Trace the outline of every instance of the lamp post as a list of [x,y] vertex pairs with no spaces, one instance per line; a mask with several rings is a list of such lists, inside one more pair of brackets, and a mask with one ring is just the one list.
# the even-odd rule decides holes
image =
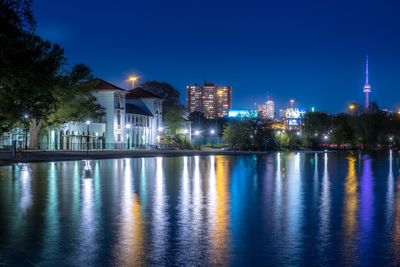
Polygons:
[[89,126],[90,126],[91,121],[87,120],[89,121],[86,121],[87,129],[87,158],[88,156],[89,148],[90,136],[89,132],[90,130]]
[[211,129],[210,134],[211,134],[211,138],[212,148],[214,148],[214,138],[215,130],[213,129]]
[[130,143],[131,141],[130,136],[130,132],[131,124],[128,124],[125,126],[128,131],[127,138],[127,149],[129,150],[131,146]]
[[25,150],[29,149],[28,148],[28,143],[27,145],[28,137],[27,139],[28,135],[27,137],[28,133],[28,121],[29,117],[26,113],[24,116],[25,126],[25,130],[24,128],[25,134]]
[[198,149],[200,150],[200,144],[199,139],[200,131],[198,130],[195,131],[196,141],[198,145]]
[[129,80],[131,83],[131,89],[134,89],[135,87],[135,83],[138,79],[138,77],[134,75],[130,75],[132,76],[129,76]]

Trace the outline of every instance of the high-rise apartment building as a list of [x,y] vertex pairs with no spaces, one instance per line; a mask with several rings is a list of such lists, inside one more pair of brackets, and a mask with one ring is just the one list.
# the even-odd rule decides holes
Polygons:
[[191,85],[186,87],[186,94],[187,110],[189,114],[196,111],[201,112],[202,112],[202,86],[195,84],[196,85]]
[[265,107],[266,117],[268,119],[273,120],[275,116],[275,110],[274,101],[271,99],[267,98],[266,105],[265,104],[266,109]]
[[202,112],[205,116],[207,118],[211,119],[219,117],[224,117],[228,115],[228,112],[231,107],[232,99],[232,86],[218,86],[213,83],[205,83],[204,86],[196,85],[188,85],[186,88],[186,94],[187,110],[189,114],[195,111]]

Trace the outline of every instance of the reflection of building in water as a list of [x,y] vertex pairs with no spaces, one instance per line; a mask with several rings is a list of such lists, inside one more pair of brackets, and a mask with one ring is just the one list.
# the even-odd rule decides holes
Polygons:
[[298,255],[302,240],[300,238],[302,234],[302,230],[301,228],[303,215],[303,211],[304,207],[302,203],[303,202],[302,195],[302,185],[301,181],[300,160],[301,160],[300,153],[292,153],[288,155],[289,165],[287,180],[287,192],[284,193],[288,195],[285,204],[284,202],[285,207],[282,207],[286,210],[286,214],[287,232],[286,241],[293,249],[287,251],[288,255],[295,257]]
[[179,224],[178,237],[179,248],[178,257],[178,262],[182,262],[189,263],[192,258],[190,247],[193,243],[191,237],[191,229],[187,226],[190,225],[191,218],[190,209],[191,211],[190,199],[190,185],[189,166],[191,163],[192,157],[183,157],[182,162],[182,171],[180,188],[178,209],[179,213],[179,219],[178,226]]
[[386,202],[387,200],[386,209],[386,214],[387,226],[390,227],[391,221],[392,223],[394,200],[394,183],[393,164],[393,152],[394,151],[390,150],[389,155],[389,169],[387,187],[388,185],[387,191]]
[[326,152],[324,155],[324,167],[322,183],[322,192],[320,201],[321,205],[320,207],[319,238],[323,246],[319,246],[322,248],[325,248],[325,245],[328,243],[330,231],[330,213],[331,207],[330,198],[331,200],[330,191],[330,185],[328,167],[328,155]]
[[371,164],[371,158],[366,154],[363,158],[363,165],[360,189],[360,200],[359,221],[359,225],[360,233],[359,238],[362,242],[360,248],[360,254],[364,255],[363,257],[363,261],[369,262],[372,256],[369,252],[369,249],[372,243],[373,225],[374,207],[373,176]]
[[59,194],[57,186],[57,170],[54,162],[50,162],[50,166],[48,180],[47,203],[46,202],[45,222],[46,226],[44,227],[43,250],[42,258],[48,260],[55,260],[51,257],[54,257],[60,253],[62,242],[60,242],[60,227],[59,204]]
[[118,244],[115,252],[117,261],[119,266],[144,266],[145,262],[144,241],[144,225],[141,207],[138,195],[134,192],[131,168],[131,159],[126,159],[125,161],[124,178],[124,185],[121,200],[121,215],[119,223]]
[[163,168],[163,157],[158,157],[155,159],[156,163],[155,170],[156,174],[155,177],[154,190],[153,201],[152,228],[152,232],[151,249],[152,253],[151,253],[150,257],[154,262],[151,264],[158,265],[165,260],[166,255],[167,243],[168,213],[166,212],[167,208],[166,196],[165,187],[165,180]]
[[356,160],[354,156],[347,157],[348,165],[348,171],[347,175],[345,179],[344,214],[344,247],[343,249],[344,253],[346,262],[350,264],[354,257],[355,252],[354,249],[355,247],[354,242],[356,241],[357,233],[357,225],[358,197],[358,186],[356,168]]
[[228,162],[224,160],[224,156],[213,156],[210,160],[210,194],[216,194],[209,197],[215,203],[209,203],[213,210],[212,210],[210,215],[212,221],[210,222],[212,230],[210,235],[211,241],[211,253],[212,265],[228,265],[229,261],[229,252],[228,254],[229,246],[229,194],[228,181],[230,176]]
[[395,199],[392,199],[392,201],[395,200],[394,214],[394,218],[393,239],[393,243],[392,247],[394,248],[393,254],[394,252],[394,258],[395,258],[394,262],[400,262],[400,177],[398,177],[396,184],[396,194]]

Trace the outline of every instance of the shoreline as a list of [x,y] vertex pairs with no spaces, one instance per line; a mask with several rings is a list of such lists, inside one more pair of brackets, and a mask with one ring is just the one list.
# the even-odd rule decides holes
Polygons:
[[191,156],[227,155],[263,155],[276,151],[259,152],[261,151],[235,151],[237,152],[220,150],[103,150],[101,151],[89,151],[88,153],[85,151],[31,151],[18,155],[17,158],[13,158],[10,152],[0,152],[0,166],[5,166],[17,163],[47,162],[58,161],[69,161],[90,159],[88,160],[109,159],[131,158],[154,157],[168,157]]
[[231,151],[216,149],[212,149],[208,150],[113,150],[91,151],[88,152],[84,151],[41,151],[37,150],[33,151],[28,151],[18,155],[17,158],[13,158],[11,152],[0,151],[0,166],[5,166],[20,163],[49,162],[56,161],[69,161],[91,159],[89,160],[108,159],[132,158],[153,157],[170,157],[193,156],[225,155],[231,156],[250,155],[264,155],[279,152],[287,153],[291,152],[314,153],[323,153],[327,152],[332,153],[340,152],[343,150],[304,150],[272,151],[274,150],[266,151]]
[[[0,152],[0,166],[5,166],[17,163],[45,162],[58,161],[64,161],[83,160],[88,159],[92,160],[101,159],[138,158],[147,157],[160,157],[158,156],[167,157],[192,156],[226,155],[232,156],[239,155],[263,155],[276,152],[291,152],[289,151],[229,151],[216,149],[214,150],[113,150],[91,151],[88,152],[84,151],[28,151],[17,156],[17,158],[13,158],[10,152]],[[324,152],[322,151],[300,151],[305,152]]]

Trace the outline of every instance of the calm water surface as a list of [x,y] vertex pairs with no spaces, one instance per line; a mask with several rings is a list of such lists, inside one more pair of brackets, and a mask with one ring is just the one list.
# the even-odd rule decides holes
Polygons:
[[263,156],[219,156],[152,158],[34,163],[23,166],[0,167],[0,266],[139,266],[143,265],[196,266],[201,265],[258,266],[395,266],[400,264],[400,199],[399,154],[395,151],[380,154],[302,153],[273,153]]

